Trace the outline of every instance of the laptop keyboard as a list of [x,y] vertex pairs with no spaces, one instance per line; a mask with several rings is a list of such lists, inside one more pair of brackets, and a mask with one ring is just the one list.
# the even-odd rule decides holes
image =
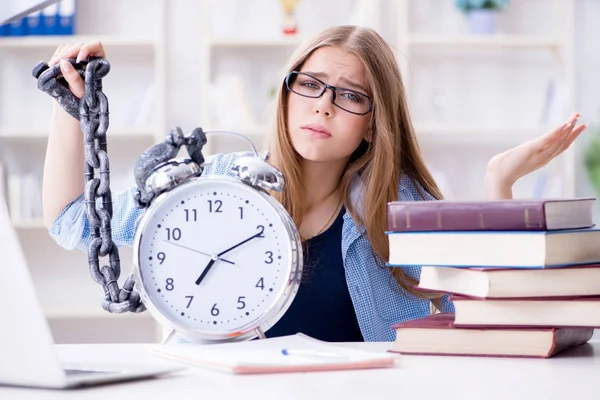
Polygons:
[[64,369],[65,372],[67,376],[89,375],[91,375],[110,374],[114,372],[106,371],[96,371],[90,370],[70,369]]

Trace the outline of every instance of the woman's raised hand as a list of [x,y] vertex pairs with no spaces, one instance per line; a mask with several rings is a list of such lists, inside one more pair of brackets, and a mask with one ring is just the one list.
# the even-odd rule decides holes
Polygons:
[[541,136],[521,144],[504,152],[495,155],[488,163],[485,184],[486,198],[491,200],[495,199],[512,198],[512,187],[518,179],[546,165],[552,160],[564,152],[587,127],[587,125],[577,124],[580,114],[574,112],[565,122],[547,132]]
[[[63,110],[56,101],[50,128],[44,166],[42,198],[45,225],[50,229],[52,224],[65,207],[84,192],[84,143],[79,121]],[[85,85],[79,74],[67,60],[69,59],[79,61],[83,60],[89,56],[105,57],[105,52],[101,42],[96,41],[87,43],[76,43],[58,47],[48,63],[50,67],[60,63],[61,73],[67,82],[72,93],[80,99],[85,93]]]
[[48,63],[49,67],[60,63],[61,73],[67,82],[72,93],[80,99],[85,93],[85,88],[83,80],[72,65],[65,60],[71,59],[75,59],[77,63],[89,56],[105,57],[106,55],[102,42],[96,41],[86,43],[79,42],[77,43],[64,45],[58,47]]

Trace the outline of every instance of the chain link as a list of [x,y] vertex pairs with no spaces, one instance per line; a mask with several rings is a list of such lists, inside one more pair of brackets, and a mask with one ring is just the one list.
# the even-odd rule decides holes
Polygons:
[[145,183],[147,178],[157,166],[176,157],[181,147],[185,145],[190,158],[202,169],[205,161],[202,152],[203,147],[207,142],[206,133],[200,128],[195,128],[190,136],[185,137],[180,127],[174,127],[164,142],[156,144],[152,146],[141,154],[134,167],[134,174],[137,188],[134,194],[134,200],[138,208],[144,208],[148,206],[156,194],[152,192],[147,191]]
[[[68,60],[85,81],[85,94],[80,100],[71,92],[66,81],[61,75],[59,64],[49,67],[46,62],[39,62],[31,72],[38,81],[38,88],[53,97],[63,109],[79,121],[84,137],[85,165],[84,164],[86,214],[90,224],[91,242],[88,248],[88,262],[92,279],[103,287],[105,295],[102,308],[112,313],[141,312],[146,310],[138,292],[134,290],[135,281],[132,274],[127,278],[122,288],[118,286],[121,270],[118,247],[112,239],[111,228],[112,210],[112,194],[110,188],[110,171],[106,135],[109,125],[109,109],[107,97],[102,91],[102,80],[110,70],[110,65],[106,59],[95,57],[89,57],[78,64],[72,59]],[[202,150],[207,141],[205,132],[200,128],[195,128],[190,136],[185,137],[180,127],[174,127],[164,142],[155,144],[142,153],[135,164],[134,171],[136,186],[134,201],[138,208],[147,208],[157,193],[146,191],[146,180],[157,166],[177,156],[182,146],[186,146],[190,158],[203,169],[204,162]],[[100,266],[100,258],[109,256],[109,265]],[[97,170],[99,178],[95,176]]]
[[[134,279],[132,275],[127,278],[123,287],[119,288],[118,282],[121,272],[121,268],[118,248],[112,239],[111,229],[112,209],[112,194],[110,188],[110,165],[107,150],[106,134],[109,126],[109,107],[107,98],[102,91],[102,80],[110,70],[110,64],[104,58],[90,57],[86,60],[77,64],[74,60],[68,60],[85,81],[85,95],[79,100],[69,89],[67,83],[61,75],[59,64],[50,67],[44,62],[38,63],[32,72],[34,77],[38,79],[38,88],[51,96],[72,116],[79,120],[84,137],[85,165],[84,173],[85,187],[84,196],[91,234],[91,242],[88,249],[88,262],[92,279],[103,287],[105,295],[102,308],[112,313],[142,312],[146,309],[138,293],[134,289]],[[109,265],[100,266],[100,257],[109,257]]]

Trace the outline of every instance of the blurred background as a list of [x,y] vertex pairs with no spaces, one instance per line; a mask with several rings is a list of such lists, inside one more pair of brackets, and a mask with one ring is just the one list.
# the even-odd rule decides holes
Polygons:
[[[58,45],[98,39],[104,43],[112,69],[103,82],[111,112],[108,145],[114,191],[133,185],[132,168],[141,151],[165,138],[171,128],[178,125],[188,134],[195,128],[231,130],[246,134],[261,150],[270,131],[273,90],[281,84],[282,71],[289,56],[305,38],[333,25],[356,24],[375,28],[394,49],[408,90],[411,114],[425,158],[447,199],[482,199],[486,162],[495,154],[540,135],[566,119],[572,111],[580,111],[589,128],[570,150],[541,170],[516,183],[514,197],[580,197],[600,194],[600,43],[600,0],[253,0],[67,0],[0,29],[0,192],[4,193],[57,343],[154,341],[161,333],[149,315],[112,315],[101,310],[102,288],[93,282],[88,271],[86,254],[65,250],[55,245],[41,221],[41,177],[52,104],[51,98],[38,90],[30,72],[38,61],[49,59]],[[212,136],[207,151],[211,153],[245,150],[248,146],[238,138]],[[131,272],[131,248],[121,249],[124,276]],[[595,209],[595,222],[600,220],[600,210]]]

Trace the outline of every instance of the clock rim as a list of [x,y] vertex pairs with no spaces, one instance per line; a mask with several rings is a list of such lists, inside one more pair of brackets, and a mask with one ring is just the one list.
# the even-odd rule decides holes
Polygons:
[[[295,223],[285,208],[262,188],[251,185],[237,178],[224,175],[220,176],[194,177],[162,193],[153,200],[136,224],[133,246],[133,273],[135,280],[135,287],[148,311],[157,322],[164,328],[175,331],[178,336],[196,343],[217,343],[247,341],[261,336],[279,321],[291,305],[298,291],[302,275],[303,263],[303,252],[301,239]],[[187,328],[184,324],[173,320],[162,313],[149,294],[141,275],[140,256],[142,233],[149,222],[154,212],[158,208],[173,195],[185,189],[190,185],[203,185],[203,182],[231,184],[247,190],[252,190],[266,201],[273,209],[282,221],[289,240],[290,264],[290,274],[287,278],[287,283],[276,301],[258,318],[244,327],[240,332],[231,332],[201,333],[194,329]]]

